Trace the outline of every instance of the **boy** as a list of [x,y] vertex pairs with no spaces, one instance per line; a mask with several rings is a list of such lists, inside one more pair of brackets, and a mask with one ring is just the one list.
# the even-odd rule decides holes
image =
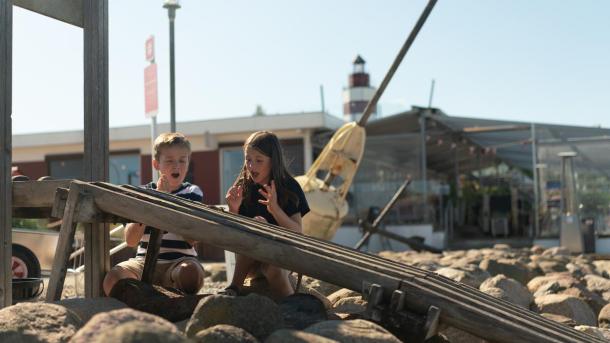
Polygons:
[[[188,169],[191,152],[189,141],[181,133],[164,133],[155,139],[153,150],[153,166],[159,173],[158,183],[151,182],[144,187],[176,195],[194,201],[203,201],[203,194],[199,187],[190,183],[184,182]],[[193,241],[187,241],[180,236],[173,233],[165,232],[163,236],[160,251],[153,278],[153,283],[166,287],[176,288],[190,294],[196,294],[203,285],[204,271],[192,246]],[[103,283],[104,292],[109,295],[112,288],[120,279],[128,278],[141,279],[148,242],[150,235],[150,228],[138,223],[129,223],[125,229],[125,240],[128,246],[133,247],[138,246],[136,257],[120,263],[111,269],[106,276]]]

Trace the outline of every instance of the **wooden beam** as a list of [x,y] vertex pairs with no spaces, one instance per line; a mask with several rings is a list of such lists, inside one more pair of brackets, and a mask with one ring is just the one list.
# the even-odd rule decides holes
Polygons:
[[11,283],[12,275],[11,261],[12,251],[12,185],[11,178],[12,156],[12,122],[11,118],[12,112],[12,0],[0,0],[0,308],[12,305],[12,287]]
[[254,259],[307,275],[354,290],[361,290],[363,283],[380,285],[384,300],[390,300],[397,289],[404,294],[405,308],[414,313],[426,314],[432,305],[440,309],[440,317],[443,322],[482,337],[499,342],[549,342],[564,341],[583,342],[602,341],[542,317],[532,312],[430,272],[312,238],[277,227],[232,214],[226,213],[163,194],[151,195],[144,190],[125,191],[128,187],[119,187],[107,184],[83,184],[83,188],[93,197],[95,205],[99,210],[129,218],[137,222],[181,235],[186,238],[204,241],[209,244],[249,256]]
[[[84,178],[90,181],[108,181],[109,143],[108,62],[108,0],[83,0],[84,54],[84,138]],[[94,223],[85,226],[85,297],[98,297],[103,295],[102,282],[106,273],[110,268],[109,250],[110,246],[110,240],[107,225]]]
[[75,220],[75,211],[79,202],[81,194],[81,187],[78,183],[73,183],[70,188],[64,212],[55,254],[46,296],[46,302],[57,301],[61,299],[69,257],[72,250],[77,223]]
[[72,180],[53,180],[51,181],[18,181],[12,182],[13,189],[12,190],[12,204],[13,208],[52,208],[54,204],[55,194],[57,188],[68,188]]
[[73,25],[80,27],[83,27],[83,0],[13,0],[14,5],[61,21]]
[[149,239],[145,260],[145,264],[142,272],[141,281],[151,284],[153,283],[154,276],[154,272],[160,250],[160,246],[163,238],[163,233],[158,229],[151,227],[151,233]]

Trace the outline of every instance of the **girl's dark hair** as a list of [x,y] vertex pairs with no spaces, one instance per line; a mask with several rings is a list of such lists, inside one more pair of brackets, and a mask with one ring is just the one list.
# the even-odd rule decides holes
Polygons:
[[[279,205],[283,208],[291,201],[298,207],[298,196],[287,188],[287,182],[292,177],[287,169],[284,161],[283,150],[280,141],[274,133],[267,131],[258,131],[249,136],[245,142],[243,148],[245,154],[247,148],[255,149],[259,152],[271,159],[271,171],[270,180],[274,180]],[[253,202],[255,198],[250,193],[254,188],[254,181],[248,177],[248,173],[245,158],[244,164],[240,173],[235,183],[243,187],[245,202]]]

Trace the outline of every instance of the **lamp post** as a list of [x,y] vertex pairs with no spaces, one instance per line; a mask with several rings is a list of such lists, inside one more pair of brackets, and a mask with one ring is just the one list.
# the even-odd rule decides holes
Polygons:
[[170,37],[170,127],[171,132],[176,132],[175,107],[175,70],[174,37],[174,26],[175,16],[176,10],[180,8],[179,0],[164,0],[163,8],[167,8],[168,12],[169,21]]

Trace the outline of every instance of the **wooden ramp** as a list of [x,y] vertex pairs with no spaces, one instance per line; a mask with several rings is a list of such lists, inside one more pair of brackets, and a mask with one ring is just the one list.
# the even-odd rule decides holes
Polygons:
[[487,339],[499,342],[604,342],[598,339],[542,317],[535,313],[490,296],[475,289],[430,272],[332,243],[295,233],[279,227],[222,211],[218,209],[159,192],[128,186],[117,186],[105,183],[89,183],[73,181],[69,191],[58,189],[53,213],[64,218],[47,300],[53,300],[60,295],[65,275],[65,264],[75,222],[138,222],[200,241],[363,293],[368,299],[367,318],[381,323],[399,336],[421,341],[434,334],[439,321]]

